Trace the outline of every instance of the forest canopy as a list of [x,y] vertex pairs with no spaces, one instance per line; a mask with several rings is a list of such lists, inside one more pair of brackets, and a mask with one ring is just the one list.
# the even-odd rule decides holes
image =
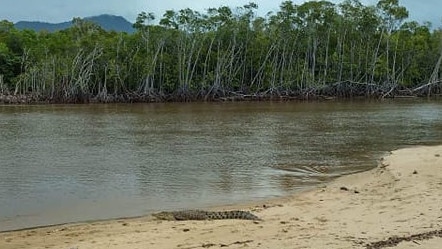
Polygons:
[[40,100],[53,102],[170,101],[206,100],[240,98],[245,96],[296,97],[305,98],[322,96],[345,97],[391,97],[399,95],[424,95],[441,93],[440,68],[442,53],[442,29],[432,29],[429,23],[421,24],[408,18],[408,11],[395,0],[381,0],[375,5],[365,6],[357,0],[345,0],[338,4],[325,1],[311,1],[298,5],[290,1],[283,2],[277,12],[261,16],[257,15],[258,6],[254,3],[234,8],[223,6],[200,12],[191,9],[169,10],[156,19],[153,13],[140,12],[134,25],[136,32],[132,34],[104,30],[96,24],[76,17],[71,28],[51,33],[28,30],[17,30],[12,23],[6,20],[0,22],[0,95],[6,96],[27,95]]

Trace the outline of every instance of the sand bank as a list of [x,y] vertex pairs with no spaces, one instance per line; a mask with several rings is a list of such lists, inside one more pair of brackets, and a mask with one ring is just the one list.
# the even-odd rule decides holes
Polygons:
[[[197,221],[158,221],[149,216],[145,217],[79,224],[73,224],[11,232],[0,233],[0,249],[23,248],[76,248],[80,249],[123,248],[245,248],[367,248],[368,244],[380,241],[378,249],[383,245],[393,245],[397,248],[441,248],[442,212],[442,146],[401,149],[393,152],[382,160],[379,167],[370,171],[342,177],[324,186],[288,197],[257,204],[243,206],[244,210],[249,210],[264,220],[259,222],[235,220]],[[411,236],[428,233],[428,238]]]

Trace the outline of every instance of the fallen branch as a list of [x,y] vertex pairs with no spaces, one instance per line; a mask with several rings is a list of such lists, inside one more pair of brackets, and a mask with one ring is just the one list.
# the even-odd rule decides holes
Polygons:
[[427,240],[431,239],[435,237],[441,237],[442,239],[442,229],[438,230],[435,230],[423,233],[400,237],[396,236],[391,237],[385,240],[370,243],[366,245],[366,249],[378,249],[388,247],[392,247],[396,246],[400,243],[405,241],[410,242],[417,243],[418,240]]
[[438,81],[431,82],[420,86],[412,90],[412,92],[413,92],[419,91],[425,88],[429,87],[433,85],[437,85],[441,83],[442,83],[442,81],[438,80]]

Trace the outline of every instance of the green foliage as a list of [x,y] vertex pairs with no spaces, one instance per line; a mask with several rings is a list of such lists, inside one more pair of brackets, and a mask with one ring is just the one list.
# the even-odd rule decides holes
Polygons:
[[298,5],[290,1],[282,2],[279,11],[261,17],[256,15],[257,5],[252,3],[233,9],[225,6],[209,9],[203,13],[189,9],[166,11],[157,25],[151,24],[155,17],[152,13],[141,12],[133,26],[137,31],[132,34],[105,31],[94,23],[75,17],[71,28],[53,33],[15,30],[12,23],[5,21],[0,22],[0,72],[6,84],[17,93],[33,92],[63,101],[85,100],[96,97],[115,96],[127,94],[140,94],[144,96],[177,96],[182,99],[219,97],[234,92],[250,93],[267,92],[305,91],[318,86],[324,86],[346,81],[364,84],[391,85],[409,87],[427,82],[433,72],[440,53],[441,43],[440,31],[432,31],[428,25],[406,20],[409,12],[395,0],[380,0],[376,6],[366,6],[357,0],[346,0],[339,4],[323,1],[311,1]]

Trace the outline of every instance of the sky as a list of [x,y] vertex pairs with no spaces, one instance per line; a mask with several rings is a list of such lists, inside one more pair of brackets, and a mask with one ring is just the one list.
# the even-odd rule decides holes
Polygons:
[[[252,1],[259,5],[258,14],[263,16],[270,11],[277,11],[282,1],[268,0],[181,0],[73,0],[0,0],[0,20],[6,20],[14,22],[23,21],[39,21],[55,23],[57,22],[70,21],[74,17],[85,17],[103,14],[121,15],[131,22],[134,22],[137,14],[143,11],[155,13],[157,19],[160,19],[165,10],[173,9],[178,10],[185,8],[190,8],[194,10],[203,11],[210,7],[228,6],[233,7],[242,6]],[[406,7],[410,13],[410,19],[419,21],[421,23],[424,21],[429,21],[433,23],[433,27],[442,27],[442,0],[400,0],[400,4]],[[376,4],[378,0],[359,0],[365,4]],[[304,2],[304,0],[291,0],[298,5]],[[341,2],[341,0],[328,0],[337,3]]]

